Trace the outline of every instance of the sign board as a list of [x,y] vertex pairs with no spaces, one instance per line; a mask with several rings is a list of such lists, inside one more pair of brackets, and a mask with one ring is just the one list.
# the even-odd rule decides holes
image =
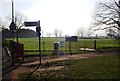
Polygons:
[[77,42],[77,36],[72,36],[71,39],[72,42]]
[[27,26],[38,26],[39,24],[39,22],[24,22],[24,25]]
[[72,36],[70,37],[66,37],[66,42],[77,42],[77,36]]
[[71,42],[71,37],[66,37],[66,42]]
[[62,40],[60,43],[60,47],[63,48],[64,48],[64,42]]

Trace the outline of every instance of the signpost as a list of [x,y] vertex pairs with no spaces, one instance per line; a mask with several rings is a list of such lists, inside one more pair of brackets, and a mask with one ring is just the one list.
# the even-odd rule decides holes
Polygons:
[[35,26],[36,26],[36,31],[39,38],[39,54],[40,66],[41,64],[41,45],[40,47],[41,39],[41,32],[40,34],[41,29],[40,24],[40,20],[37,22],[24,22],[24,24],[26,27]]
[[15,63],[15,51],[14,47],[15,49],[14,40],[14,32],[16,29],[16,25],[14,21],[14,5],[12,0],[12,21],[9,27],[9,28],[12,32],[11,33],[11,38],[13,39],[12,42],[9,43],[13,45],[11,45],[12,51],[11,55],[12,59],[12,65],[16,64]]

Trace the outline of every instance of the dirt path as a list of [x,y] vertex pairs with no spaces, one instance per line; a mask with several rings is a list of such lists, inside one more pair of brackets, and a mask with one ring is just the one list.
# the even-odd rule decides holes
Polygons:
[[[21,66],[14,70],[4,76],[3,75],[3,79],[19,79],[19,75],[22,73],[31,72],[36,68],[39,63],[39,59],[38,61],[27,63],[23,63]],[[101,56],[105,55],[104,54],[100,54],[90,53],[88,54],[81,54],[71,55],[73,56],[69,55],[65,55],[59,56],[55,58],[51,58],[47,57],[46,59],[46,57],[42,58],[42,64],[45,64],[47,62],[58,61],[59,60],[74,59],[78,59],[91,58]],[[42,71],[48,69],[46,70],[52,69],[57,70],[65,67],[63,66],[54,66],[56,67],[50,66],[52,67],[47,67],[43,68],[45,67],[41,67],[36,71]],[[28,67],[31,66],[35,66],[36,64],[36,67]]]

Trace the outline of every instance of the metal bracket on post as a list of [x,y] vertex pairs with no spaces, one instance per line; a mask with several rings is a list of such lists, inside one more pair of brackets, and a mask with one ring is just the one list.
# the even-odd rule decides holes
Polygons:
[[71,42],[69,42],[69,49],[70,55],[72,55],[71,46]]

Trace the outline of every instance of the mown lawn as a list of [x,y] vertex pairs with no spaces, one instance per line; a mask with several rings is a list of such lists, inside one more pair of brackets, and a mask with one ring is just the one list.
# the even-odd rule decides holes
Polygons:
[[65,75],[69,76],[68,77],[68,78],[83,79],[117,79],[118,77],[118,57],[116,56],[108,56],[106,57],[96,58],[80,60],[77,62],[72,66],[68,69],[65,69]]
[[[118,46],[117,42],[113,39],[96,39],[92,40],[94,39],[78,39],[78,42],[72,42],[72,47],[73,49],[77,49],[77,50],[81,47],[82,48],[86,48],[84,47],[89,48],[94,48],[94,40],[97,40],[96,41],[97,48],[108,47],[113,47]],[[65,42],[65,38],[41,38],[41,49],[44,50],[42,49],[49,50],[53,50],[54,48],[54,42],[59,42],[64,41],[65,45],[65,48],[63,49],[68,49],[69,47],[69,43],[67,42]],[[37,51],[38,47],[38,40],[39,42],[38,38],[19,38],[19,42],[23,44],[24,44],[24,48],[25,50],[29,50],[32,49],[32,50],[36,49]]]
[[[78,39],[78,42],[73,42],[71,43],[71,47],[72,53],[81,53],[88,52],[83,50],[82,51],[78,49],[83,48],[89,48],[94,49],[94,40],[95,40],[97,41],[96,42],[96,48],[99,49],[106,50],[106,49],[110,50],[118,46],[119,46],[115,40],[115,39],[94,39],[93,41],[93,39]],[[48,55],[46,54],[50,55],[54,53],[50,51],[54,50],[54,42],[59,42],[59,51],[63,51],[63,49],[66,54],[69,53],[69,43],[67,42],[65,42],[65,38],[41,38],[41,50],[48,50],[41,53],[44,55]],[[39,42],[38,38],[19,38],[19,43],[25,44],[24,45],[24,50],[37,50],[39,49],[38,42]],[[38,54],[38,52],[25,52],[24,54],[26,55],[33,54]],[[64,48],[61,48],[60,46],[60,42],[63,41],[64,41]],[[5,39],[8,40],[10,39]]]
[[[38,47],[39,43],[38,45],[39,42],[39,39],[37,38],[19,38],[19,43],[25,44],[24,45],[24,49],[27,50],[38,50],[39,45]],[[54,42],[59,42],[63,39],[61,38],[41,38],[41,48],[43,51],[43,44],[44,46],[44,50],[53,50],[54,46]],[[6,39],[9,40],[11,39]],[[15,41],[16,41],[16,40],[15,39]]]
[[[118,79],[119,77],[118,63],[118,59],[120,56],[115,55],[111,55],[109,56],[105,56],[93,58],[86,59],[72,60],[66,60],[53,62],[54,65],[60,66],[64,66],[66,67],[60,70],[51,70],[47,71],[49,70],[37,72],[36,72],[33,74],[32,75],[29,79],[67,79],[65,80],[70,79]],[[20,78],[24,80],[26,79],[26,76],[30,73],[24,73],[20,75]]]

